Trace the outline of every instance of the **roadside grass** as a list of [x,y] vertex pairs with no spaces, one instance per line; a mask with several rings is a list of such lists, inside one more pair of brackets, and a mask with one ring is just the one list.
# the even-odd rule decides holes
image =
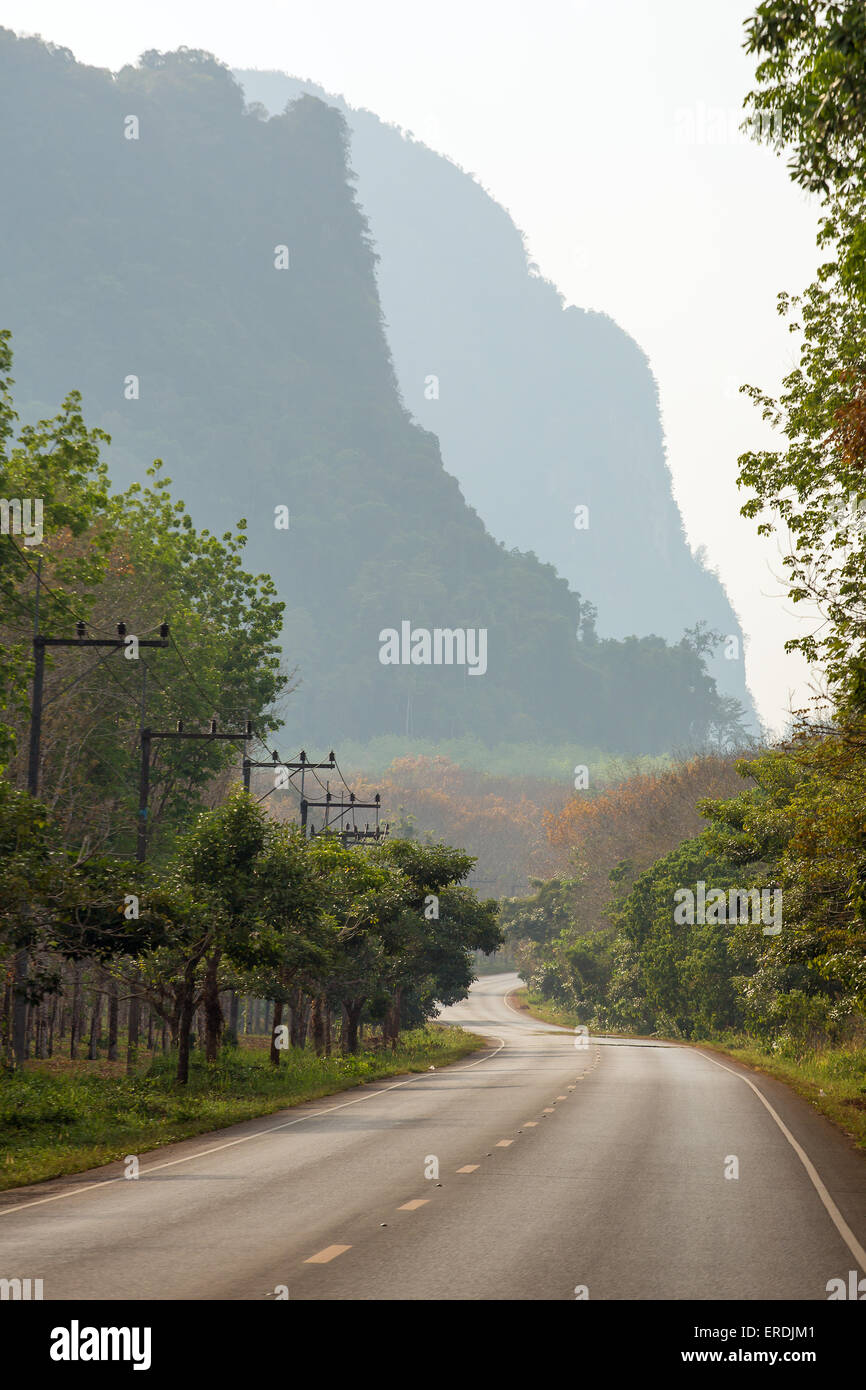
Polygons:
[[246,1047],[222,1049],[218,1062],[210,1065],[193,1052],[188,1086],[180,1088],[174,1081],[176,1056],[156,1053],[141,1073],[130,1077],[105,1072],[112,1064],[95,1062],[35,1063],[3,1079],[0,1089],[0,1191],[70,1174],[293,1106],[389,1076],[445,1066],[486,1045],[485,1040],[455,1027],[431,1025],[403,1033],[396,1051],[366,1050],[349,1057],[318,1058],[311,1048],[283,1051],[277,1068],[268,1060],[269,1038],[245,1039]]
[[[745,1035],[728,1034],[717,1038],[671,1039],[727,1055],[750,1069],[762,1072],[787,1084],[850,1137],[858,1148],[866,1152],[866,1047],[854,1043],[828,1047],[799,1047],[789,1041],[780,1043],[777,1050]],[[582,1021],[576,1014],[556,1007],[523,987],[509,996],[512,1005],[545,1022],[572,1028]]]

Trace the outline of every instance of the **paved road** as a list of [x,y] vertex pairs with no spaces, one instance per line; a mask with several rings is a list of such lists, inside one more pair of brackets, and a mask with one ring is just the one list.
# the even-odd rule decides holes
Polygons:
[[[574,1299],[584,1287],[591,1299],[826,1299],[827,1280],[866,1269],[866,1164],[848,1140],[784,1087],[689,1047],[601,1038],[576,1047],[574,1036],[520,1016],[504,998],[517,976],[500,975],[479,980],[468,999],[443,1015],[489,1037],[487,1050],[447,1069],[365,1087],[146,1155],[137,1182],[118,1177],[122,1165],[3,1195],[0,1205],[0,1276],[43,1278],[45,1299],[266,1299],[283,1287],[291,1299]],[[724,1176],[736,1158],[740,1176]]]

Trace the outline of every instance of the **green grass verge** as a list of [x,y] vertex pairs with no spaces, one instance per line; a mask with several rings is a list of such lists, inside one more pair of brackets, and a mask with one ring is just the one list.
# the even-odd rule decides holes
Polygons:
[[[855,1045],[796,1050],[789,1043],[776,1051],[755,1039],[730,1036],[712,1039],[670,1040],[691,1043],[727,1055],[748,1067],[783,1081],[853,1139],[857,1147],[866,1151],[866,1048]],[[549,1023],[571,1028],[583,1021],[576,1014],[557,1007],[525,988],[515,991],[510,1000],[515,1007],[525,1007],[529,1015]]]
[[350,1057],[317,1058],[312,1049],[286,1051],[276,1069],[268,1063],[268,1038],[259,1047],[223,1049],[218,1062],[210,1065],[193,1053],[188,1086],[179,1088],[173,1080],[177,1060],[170,1055],[153,1057],[144,1073],[132,1077],[87,1073],[96,1063],[76,1063],[61,1071],[31,1066],[2,1080],[0,1098],[0,1190],[70,1174],[136,1154],[395,1074],[444,1066],[485,1045],[485,1040],[457,1028],[431,1025],[404,1033],[397,1051],[366,1051]]

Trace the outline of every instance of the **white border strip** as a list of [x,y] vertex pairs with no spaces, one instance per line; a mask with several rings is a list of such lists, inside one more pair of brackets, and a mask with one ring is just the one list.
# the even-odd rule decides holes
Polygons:
[[701,1050],[704,1058],[747,1084],[758,1097],[796,1153],[828,1214],[862,1272],[866,1273],[866,1252],[846,1222],[809,1157],[784,1123],[776,1111],[757,1086],[745,1075],[723,1064]]

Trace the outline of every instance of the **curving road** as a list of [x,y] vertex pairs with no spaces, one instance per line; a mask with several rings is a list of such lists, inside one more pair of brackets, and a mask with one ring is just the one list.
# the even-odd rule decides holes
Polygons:
[[511,1299],[654,1299],[826,1299],[828,1279],[866,1274],[866,1163],[849,1141],[784,1086],[694,1048],[642,1040],[583,1039],[520,1015],[505,998],[518,977],[498,974],[476,982],[467,1001],[443,1011],[443,1019],[487,1036],[488,1049],[447,1069],[367,1086],[143,1156],[139,1180],[124,1180],[121,1165],[0,1196],[0,1277],[43,1278],[45,1299]]

